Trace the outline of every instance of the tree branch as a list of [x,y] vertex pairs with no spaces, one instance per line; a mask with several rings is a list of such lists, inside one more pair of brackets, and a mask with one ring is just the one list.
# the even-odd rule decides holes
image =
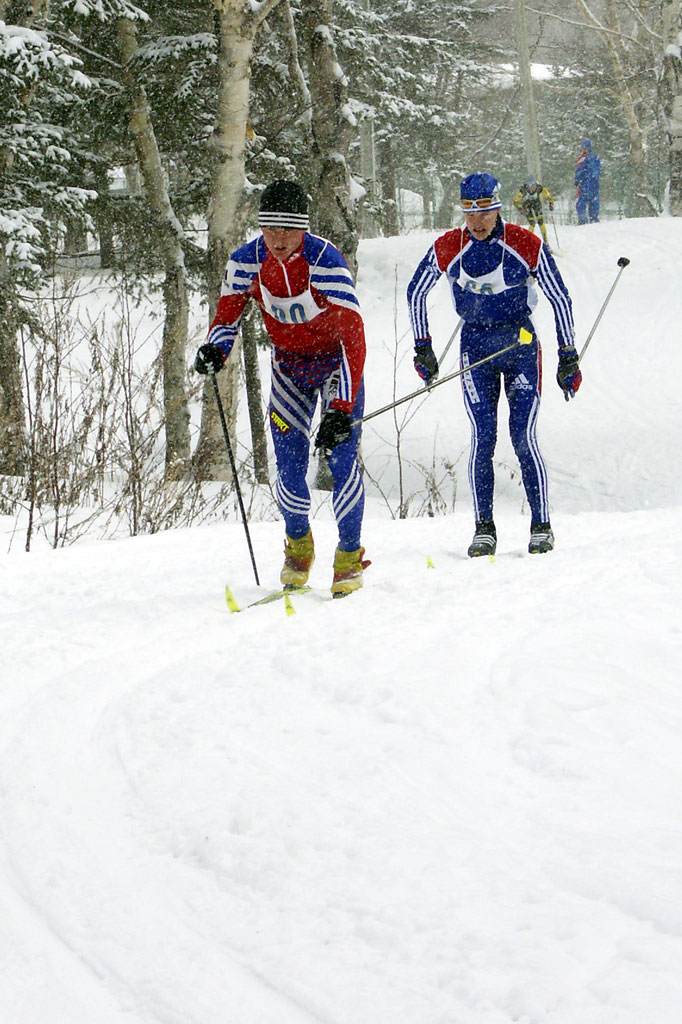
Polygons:
[[[558,15],[547,11],[543,11],[527,6],[526,10],[539,16],[553,19],[565,24],[582,29],[595,29],[605,34],[615,35],[628,41],[639,47],[648,51],[648,47],[639,40],[618,30],[611,29],[597,21],[592,14],[593,19],[592,23],[582,22]],[[590,10],[579,0],[575,1],[588,10]]]
[[625,5],[646,32],[657,42],[662,42],[664,38],[662,34],[655,31],[646,21],[642,16],[639,10],[628,0],[624,0]]
[[254,5],[253,21],[256,26],[260,26],[274,9],[282,0],[260,0],[262,1]]

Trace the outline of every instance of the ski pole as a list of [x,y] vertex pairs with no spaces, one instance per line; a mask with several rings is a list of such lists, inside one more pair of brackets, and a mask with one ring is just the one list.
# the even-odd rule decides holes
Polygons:
[[463,323],[462,317],[461,319],[460,317],[451,336],[447,343],[439,360],[439,365],[441,365],[450,348],[455,340],[460,330]]
[[553,225],[556,242],[557,246],[557,250],[560,250],[560,246],[556,224],[555,218],[553,212],[554,211],[550,211],[552,224]]
[[353,421],[352,426],[365,422],[410,400],[423,395],[439,386],[472,370],[489,361],[523,344],[531,344],[534,335],[523,327],[519,330],[519,336],[516,341],[471,364],[449,374],[444,377],[377,410]]
[[623,271],[629,264],[630,260],[625,257],[620,257],[617,262],[619,269],[618,273],[604,302],[581,350],[578,359],[579,364],[582,359],[594,334],[604,312],[609,302],[621,275]]
[[256,583],[260,587],[259,578],[254,554],[248,527],[247,519],[234,458],[223,407],[214,370],[209,370],[221,424],[230,464],[234,483],[245,532]]

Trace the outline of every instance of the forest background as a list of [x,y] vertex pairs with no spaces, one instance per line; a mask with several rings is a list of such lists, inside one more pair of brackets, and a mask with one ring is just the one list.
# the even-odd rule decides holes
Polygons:
[[[651,0],[494,1],[480,0],[209,0],[137,5],[124,0],[0,0],[0,511],[27,517],[26,546],[30,547],[35,522],[48,523],[53,546],[70,542],[86,528],[81,514],[75,531],[72,509],[107,504],[110,516],[123,516],[133,534],[191,522],[210,495],[214,513],[234,502],[230,469],[212,395],[191,371],[193,353],[211,318],[228,254],[255,230],[258,194],[275,177],[296,177],[310,191],[314,232],[333,239],[356,270],[358,238],[399,235],[414,227],[443,230],[454,224],[458,180],[475,169],[490,169],[502,179],[507,219],[514,219],[511,194],[528,175],[519,55],[519,18],[523,18],[534,83],[542,181],[555,196],[557,224],[575,222],[573,173],[582,138],[589,137],[602,161],[602,218],[682,216],[682,3]],[[267,482],[267,447],[258,369],[258,346],[265,343],[257,317],[247,316],[242,330],[243,350],[218,380],[231,432],[236,428],[240,383],[246,380],[252,444],[239,473],[256,484]],[[119,295],[120,315],[113,331],[74,302],[74,280],[95,265]],[[151,296],[158,296],[159,344],[153,370],[138,371],[131,309]],[[192,429],[191,402],[201,403],[201,426]],[[225,483],[207,493],[206,481]]]

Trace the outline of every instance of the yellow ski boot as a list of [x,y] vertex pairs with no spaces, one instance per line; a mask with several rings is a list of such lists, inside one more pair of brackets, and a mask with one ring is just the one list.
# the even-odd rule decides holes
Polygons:
[[333,598],[343,597],[363,587],[363,571],[372,563],[368,560],[363,560],[365,549],[361,547],[353,551],[342,551],[337,547],[334,558],[334,574],[331,589]]
[[310,529],[303,537],[295,539],[285,534],[284,552],[285,556],[284,563],[280,575],[280,580],[283,586],[292,588],[306,586],[309,574],[315,558],[313,537]]

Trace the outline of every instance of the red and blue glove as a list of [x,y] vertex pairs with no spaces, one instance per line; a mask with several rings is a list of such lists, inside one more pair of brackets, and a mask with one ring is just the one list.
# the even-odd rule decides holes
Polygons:
[[422,380],[424,380],[427,386],[437,380],[439,371],[439,367],[437,358],[433,350],[431,340],[419,340],[415,342],[414,350],[415,352],[413,361],[415,369]]
[[582,374],[579,367],[579,358],[575,346],[566,346],[558,350],[559,361],[557,373],[557,382],[562,390],[566,401],[574,397],[579,388],[582,381]]

